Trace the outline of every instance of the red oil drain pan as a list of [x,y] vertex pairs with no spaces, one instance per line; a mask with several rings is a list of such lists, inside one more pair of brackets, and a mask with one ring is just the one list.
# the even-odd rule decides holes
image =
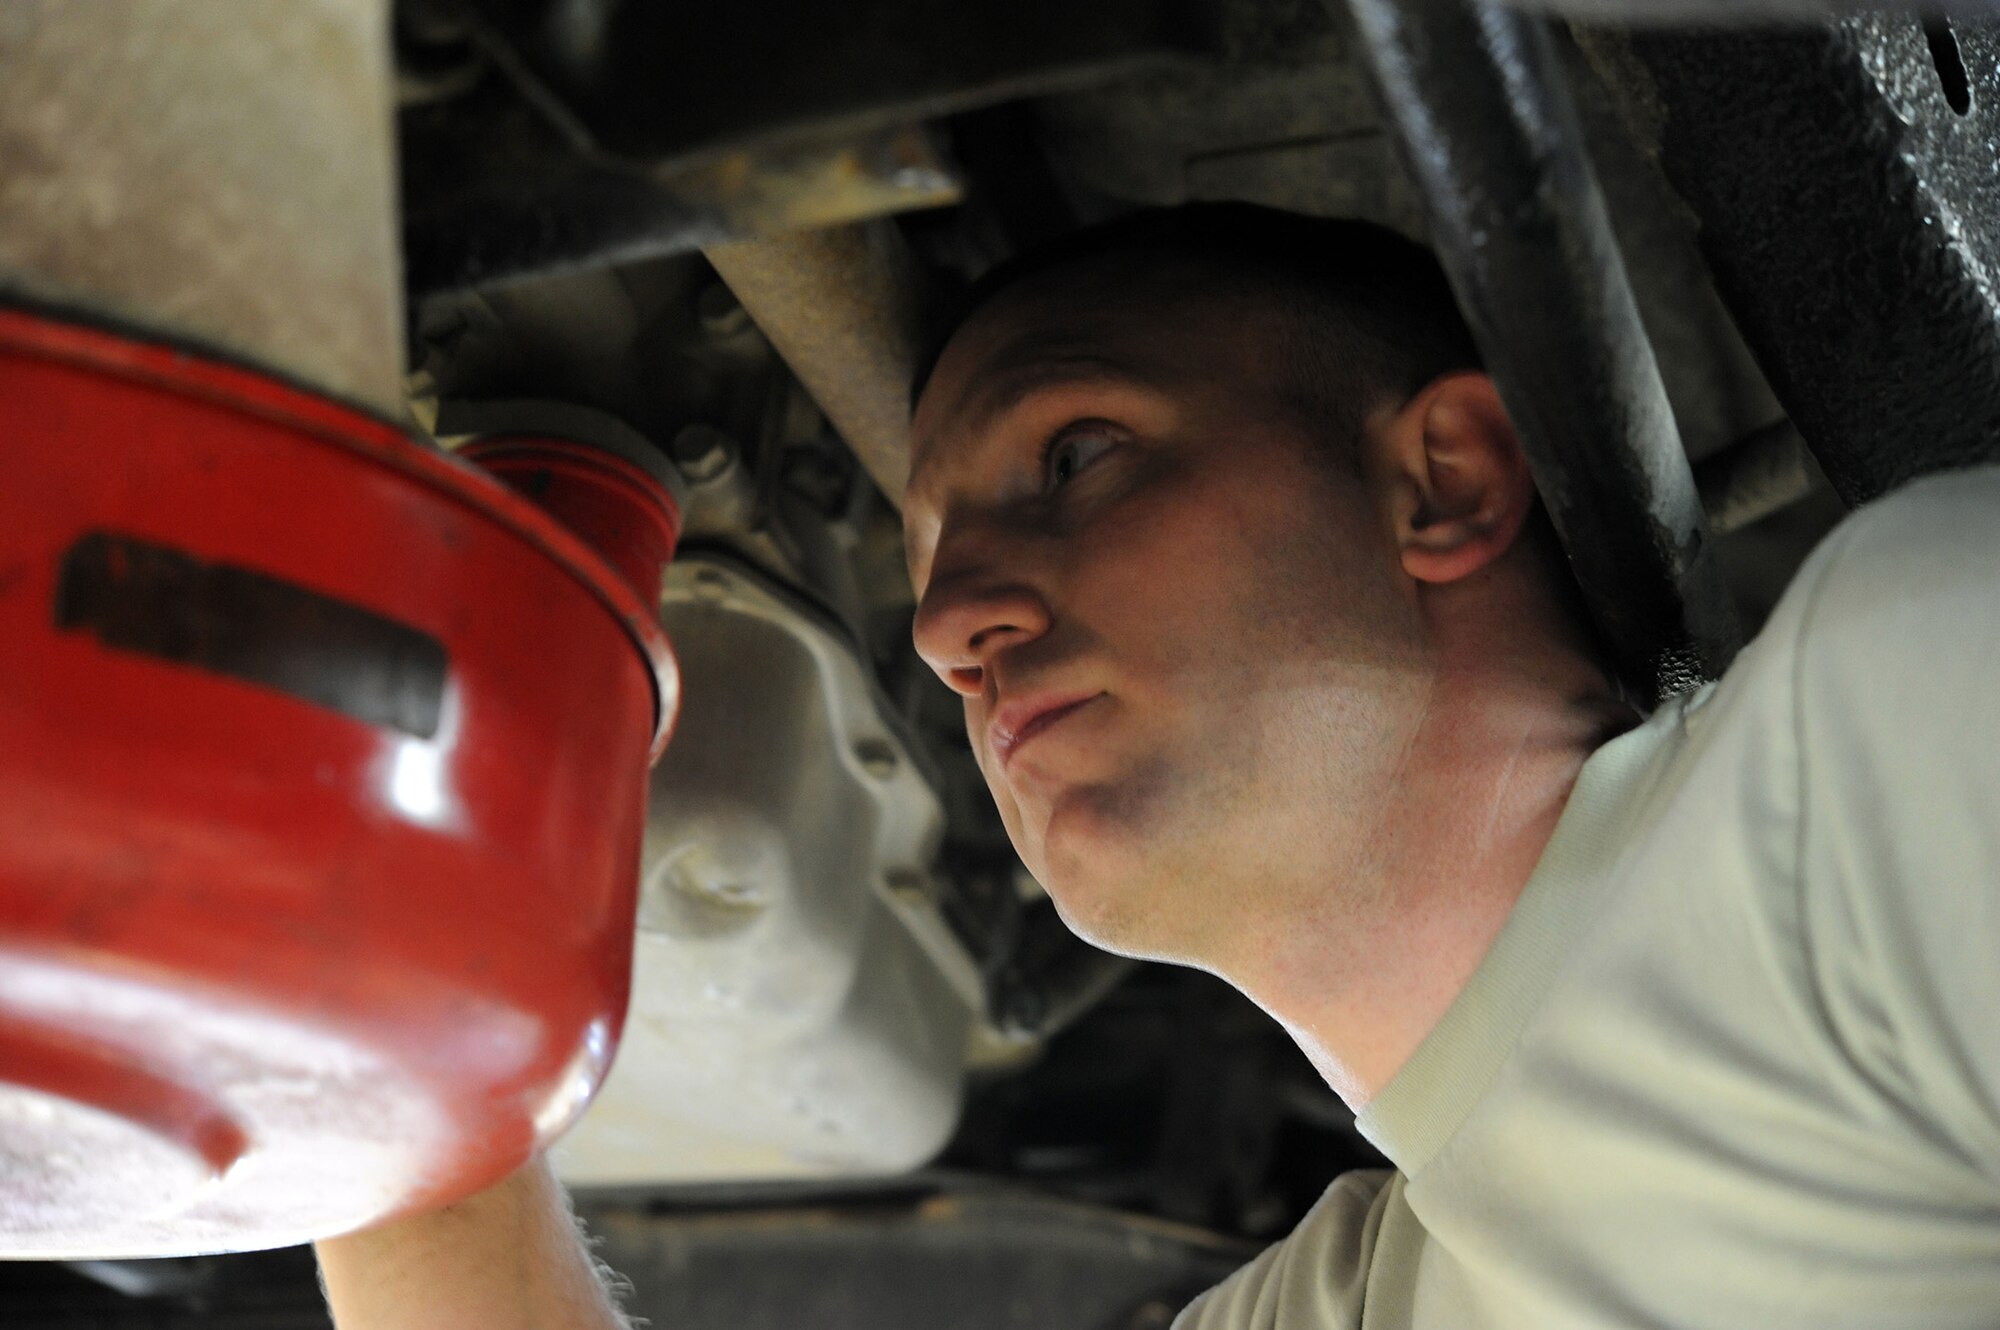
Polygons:
[[[631,464],[557,443],[543,472],[520,441],[501,449],[508,485],[363,414],[260,374],[104,331],[0,309],[0,1089],[0,1257],[109,1257],[238,1250],[302,1242],[466,1195],[506,1174],[575,1119],[609,1066],[626,1004],[646,769],[673,718],[677,673],[656,619],[658,572],[678,530],[671,499]],[[551,479],[589,542],[522,495]]]

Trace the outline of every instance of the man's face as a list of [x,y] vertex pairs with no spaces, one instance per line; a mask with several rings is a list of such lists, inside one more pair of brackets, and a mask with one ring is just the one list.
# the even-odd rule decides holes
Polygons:
[[1325,874],[1359,866],[1401,750],[1401,719],[1420,709],[1424,648],[1412,596],[1365,473],[1337,460],[1354,441],[1314,438],[1280,377],[1277,316],[1252,298],[1058,271],[1004,294],[957,334],[925,390],[914,420],[914,471],[905,511],[921,654],[964,701],[969,739],[1017,850],[1076,930],[1105,947],[1219,967],[1233,947],[1254,946],[1258,923],[1323,895]]

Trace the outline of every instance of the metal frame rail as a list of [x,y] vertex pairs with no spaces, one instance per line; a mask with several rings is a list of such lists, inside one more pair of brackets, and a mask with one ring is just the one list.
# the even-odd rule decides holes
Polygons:
[[1413,177],[1426,200],[1436,245],[1496,382],[1522,433],[1532,471],[1587,602],[1627,678],[1664,698],[1719,674],[1741,643],[1735,611],[1714,555],[1697,491],[1546,31],[1534,16],[1458,0],[1349,0]]

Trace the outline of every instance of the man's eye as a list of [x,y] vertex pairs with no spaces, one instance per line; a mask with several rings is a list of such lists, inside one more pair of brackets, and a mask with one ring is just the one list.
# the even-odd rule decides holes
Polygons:
[[1043,481],[1045,493],[1053,493],[1066,484],[1115,442],[1107,429],[1087,423],[1067,427],[1053,436],[1045,447],[1043,459]]

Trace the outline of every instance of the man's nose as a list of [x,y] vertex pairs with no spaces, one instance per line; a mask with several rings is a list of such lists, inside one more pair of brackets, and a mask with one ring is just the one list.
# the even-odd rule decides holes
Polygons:
[[1048,631],[1052,617],[1045,599],[1031,587],[1020,582],[972,575],[932,580],[916,611],[913,634],[917,651],[947,685],[965,697],[977,696],[983,691],[992,660],[1000,651],[1038,638]]

